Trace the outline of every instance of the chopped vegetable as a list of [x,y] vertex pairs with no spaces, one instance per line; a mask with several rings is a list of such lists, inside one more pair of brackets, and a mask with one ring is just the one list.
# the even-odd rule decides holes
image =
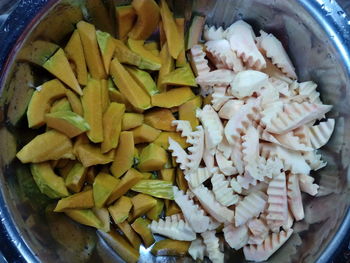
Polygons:
[[191,242],[187,241],[180,241],[168,239],[164,239],[155,243],[155,244],[152,248],[151,253],[156,256],[185,256],[188,254],[188,250],[190,246]]
[[172,183],[162,180],[141,180],[131,188],[131,190],[142,193],[150,195],[156,197],[166,199],[173,200],[174,198],[172,187]]

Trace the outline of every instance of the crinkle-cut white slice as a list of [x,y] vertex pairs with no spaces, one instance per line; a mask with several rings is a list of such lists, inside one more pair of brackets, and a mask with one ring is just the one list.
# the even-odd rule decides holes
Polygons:
[[241,20],[234,23],[228,28],[224,31],[224,35],[226,39],[230,42],[231,49],[236,52],[238,57],[239,57],[244,61],[247,66],[251,68],[255,68],[259,70],[266,67],[266,62],[263,56],[258,49],[255,43],[255,35],[253,30],[251,26],[245,22]]
[[[259,236],[255,236],[251,235],[252,236],[249,236],[248,244],[251,245],[259,245],[263,243],[263,242],[266,238],[267,237],[263,238]],[[267,235],[268,237],[268,232]]]
[[229,119],[243,106],[244,102],[243,100],[233,100],[231,99],[226,102],[225,102],[218,113],[219,117],[223,119]]
[[201,186],[192,189],[192,191],[196,196],[199,201],[208,214],[209,214],[220,223],[224,223],[226,222],[228,223],[233,222],[234,218],[234,211],[231,210],[220,204],[215,198],[213,192],[208,189],[203,185],[199,185]]
[[213,88],[212,99],[211,103],[213,108],[217,111],[219,111],[221,108],[228,100],[234,98],[231,96],[226,95],[226,86],[214,86]]
[[308,81],[300,83],[299,82],[298,89],[300,95],[304,95],[308,97],[308,99],[311,103],[322,104],[321,100],[320,99],[320,95],[318,91],[317,93],[317,85],[315,82],[311,81]]
[[194,202],[187,194],[185,194],[180,190],[176,187],[173,187],[174,197],[174,199],[178,206],[180,207],[184,217],[185,217],[186,221],[192,228],[195,232],[200,233],[206,231],[208,228],[210,219],[200,207],[196,204]]
[[266,193],[268,186],[268,180],[264,181],[258,182],[256,184],[251,186],[247,189],[243,189],[241,193],[244,196],[246,196],[257,191],[260,191]]
[[212,190],[214,194],[217,201],[224,206],[230,206],[237,203],[239,199],[238,195],[236,195],[231,187],[229,187],[230,181],[226,180],[224,175],[222,174],[217,173],[212,176],[211,180],[212,186]]
[[297,151],[311,151],[314,149],[304,144],[300,141],[300,137],[296,136],[295,136],[293,131],[291,131],[283,134],[277,134],[273,136],[276,138],[280,145],[281,145],[286,148]]
[[[215,152],[211,149],[205,146],[204,152],[203,155],[203,160],[205,164],[205,165],[210,172],[214,167],[214,154]],[[208,140],[205,140],[205,144],[206,146],[206,141]]]
[[245,172],[255,179],[259,180],[263,180],[258,170],[259,148],[259,135],[258,131],[253,127],[255,126],[249,126],[244,136],[242,137],[243,139],[242,147],[243,159],[245,167]]
[[238,73],[237,74],[234,78],[230,85],[231,86],[230,93],[237,98],[241,99],[250,96],[255,92],[260,93],[262,88],[267,85],[268,75],[259,71],[253,70],[245,70]]
[[239,175],[237,176],[237,180],[238,184],[243,188],[241,189],[248,189],[252,186],[250,185],[254,186],[258,184],[257,183],[258,181],[247,173],[243,174],[245,175]]
[[268,142],[275,143],[273,144],[281,145],[281,144],[275,137],[275,136],[268,132],[260,125],[257,126],[257,127],[259,134],[260,141],[261,140]]
[[212,176],[212,175],[207,167],[203,167],[205,168],[199,168],[195,170],[193,170],[189,172],[185,172],[185,178],[193,189],[199,186]]
[[270,104],[264,105],[263,110],[261,113],[262,116],[261,121],[262,124],[271,123],[271,120],[277,117],[278,114],[283,111],[283,102],[281,101],[277,101]]
[[269,229],[266,225],[262,219],[252,219],[247,222],[247,225],[249,229],[252,234],[253,235],[249,236],[248,244],[254,244],[259,245],[267,238],[269,233]]
[[234,77],[236,74],[232,71],[228,69],[217,69],[217,70],[206,72],[196,77],[196,82],[201,86],[209,86],[220,85],[220,86],[224,85],[228,86],[232,81]]
[[294,221],[294,219],[291,212],[289,211],[288,210],[287,222],[286,220],[285,224],[282,225],[283,230],[287,231],[287,230],[292,228]]
[[316,171],[326,166],[327,164],[327,162],[323,161],[320,154],[319,153],[318,155],[316,150],[314,151],[302,152],[303,157],[310,167],[311,169]]
[[291,211],[296,221],[302,220],[304,217],[304,210],[302,200],[301,193],[299,185],[299,180],[298,175],[294,174],[289,174],[288,179],[288,183],[287,187],[288,193],[287,192],[288,200],[288,204]]
[[270,84],[269,83],[261,89],[259,93],[259,97],[261,98],[261,104],[263,107],[268,104],[270,104],[279,100],[280,98],[280,96],[278,90]]
[[315,149],[318,149],[325,145],[329,140],[333,132],[335,124],[335,120],[333,119],[327,119],[327,121],[320,122],[319,124],[311,127],[309,127],[309,135],[312,147]]
[[210,219],[209,224],[208,231],[215,230],[221,225],[221,223],[215,220],[213,217],[209,216]]
[[[289,89],[292,94],[295,95],[299,94],[299,82],[296,80],[292,81],[291,83],[287,83],[289,84]],[[293,96],[291,95],[290,95],[288,96]]]
[[238,227],[236,227],[232,224],[228,224],[223,228],[224,238],[231,248],[238,250],[246,245],[248,242],[249,237],[248,228],[246,225],[242,225]]
[[331,105],[327,105],[311,103],[306,102],[300,103],[292,102],[294,103],[290,103],[284,104],[284,108],[282,112],[278,112],[275,117],[271,118],[270,122],[264,122],[264,118],[262,120],[266,126],[267,131],[278,134],[282,134],[293,130],[309,122],[323,117],[325,113],[331,110],[332,106]]
[[278,232],[280,227],[287,221],[288,211],[287,195],[286,182],[286,176],[284,172],[283,172],[276,176],[270,181],[269,186],[267,190],[268,198],[267,218],[267,223],[273,232]]
[[291,170],[291,172],[296,173],[300,173],[309,174],[310,170],[310,166],[309,166],[300,152],[287,149],[278,145],[269,143],[260,143],[260,155],[266,158],[266,159],[270,158],[277,157],[283,162],[285,171],[286,170]]
[[216,69],[220,69],[231,70],[217,57],[212,55],[211,53],[207,52],[206,53],[207,57],[211,63],[212,64],[213,64]]
[[197,110],[196,114],[197,118],[199,118],[204,128],[205,133],[206,137],[206,147],[210,149],[211,151],[213,148],[213,153],[215,153],[215,147],[221,142],[223,137],[224,131],[223,125],[216,111],[209,105],[205,105],[202,110],[198,109]]
[[301,104],[301,103],[305,102],[309,102],[307,98],[307,96],[303,95],[298,95],[294,96],[285,98],[281,98],[281,100],[285,103],[293,103],[293,102]]
[[191,55],[192,61],[191,59],[193,70],[194,68],[194,72],[196,75],[197,76],[201,75],[210,71],[209,65],[208,64],[208,60],[205,58],[206,54],[203,49],[203,46],[199,45],[194,45],[191,49],[190,53]]
[[261,71],[267,74],[271,77],[276,79],[281,80],[288,83],[289,84],[294,84],[292,83],[296,81],[294,80],[293,80],[284,74],[280,69],[271,62],[271,59],[265,57],[266,64],[266,68],[262,69]]
[[293,135],[298,137],[300,143],[307,146],[307,147],[311,147],[311,143],[309,133],[309,127],[306,125],[304,125],[299,127],[294,130],[293,131]]
[[172,126],[176,126],[176,130],[177,132],[181,132],[181,136],[184,137],[188,138],[191,134],[192,132],[192,128],[190,122],[186,120],[173,120],[172,122]]
[[314,196],[318,193],[319,186],[318,185],[313,183],[314,182],[314,178],[312,176],[305,174],[298,174],[299,181],[299,185],[302,192],[308,193],[309,195]]
[[280,248],[289,238],[293,232],[293,230],[291,229],[287,231],[282,231],[278,233],[274,233],[270,234],[268,238],[264,240],[263,244],[257,245],[248,245],[243,248],[244,255],[245,255],[245,260],[258,262],[267,260],[270,256]]
[[219,244],[219,240],[216,236],[216,231],[212,230],[214,231],[208,231],[201,234],[202,237],[205,245],[206,246],[206,250],[208,254],[209,259],[213,262],[218,263],[223,263],[224,261],[224,254],[220,251]]
[[240,185],[235,177],[233,177],[230,182],[230,185],[234,192],[240,194],[242,193],[242,186]]
[[270,179],[280,174],[284,167],[282,162],[278,157],[270,158],[266,159],[262,157],[259,157],[258,165],[259,173],[262,175],[259,177],[263,178],[266,177]]
[[268,34],[262,30],[260,30],[260,37],[257,38],[258,47],[264,50],[267,57],[271,59],[273,64],[275,64],[284,73],[289,77],[293,79],[297,79],[296,72],[295,74],[295,69],[291,61],[282,45],[282,44],[272,33]]
[[244,70],[244,67],[242,61],[237,57],[236,53],[232,50],[229,42],[225,39],[218,39],[220,40],[215,40],[207,41],[205,44],[207,52],[210,52],[212,56],[216,57],[218,59],[229,69],[233,70],[234,72],[238,72]]
[[190,133],[190,135],[187,139],[188,144],[189,143],[193,145],[187,148],[188,152],[189,152],[188,157],[189,160],[188,167],[191,171],[198,169],[202,159],[204,151],[204,131],[202,126],[197,126],[196,130]]
[[290,97],[294,95],[296,95],[296,93],[293,88],[291,88],[289,83],[285,81],[274,77],[270,77],[268,80],[268,82],[274,89],[278,91],[278,93],[285,97]]
[[198,238],[192,241],[190,246],[188,252],[194,260],[200,259],[198,260],[203,260],[205,255],[206,249],[206,248],[201,237]]
[[231,159],[234,165],[237,170],[238,174],[243,174],[244,172],[244,163],[243,158],[241,141],[239,140],[240,141],[235,142],[235,144],[231,146],[232,148],[231,155]]
[[211,26],[205,25],[203,33],[204,40],[207,41],[223,39],[224,37],[224,31],[222,27],[216,28],[215,26]]
[[247,196],[241,201],[240,201],[236,207],[235,212],[235,226],[237,227],[246,223],[249,219],[259,216],[259,215],[265,208],[267,201],[267,195],[262,192],[258,191],[250,194]]
[[176,215],[172,216],[169,216],[164,219],[166,220],[159,219],[159,221],[152,221],[149,227],[153,234],[159,234],[170,238],[172,239],[184,241],[191,241],[196,239],[196,234],[188,223],[181,219]]
[[216,161],[218,165],[219,169],[224,175],[229,176],[235,174],[237,174],[237,170],[234,166],[232,161],[225,157],[221,152],[217,150],[215,156]]
[[229,120],[225,127],[225,134],[228,141],[231,145],[234,145],[237,140],[240,139],[242,133],[244,133],[247,129],[257,117],[257,113],[260,106],[260,100],[258,99],[253,99],[255,100],[251,100],[242,106]]
[[169,136],[168,142],[169,140],[169,145],[168,150],[172,151],[172,156],[175,157],[176,161],[179,165],[179,167],[183,170],[188,170],[189,161],[188,156],[188,155],[185,151],[180,145],[179,143],[174,140],[170,137]]
[[232,147],[228,142],[225,136],[223,136],[223,140],[218,144],[217,150],[218,150],[223,154],[226,159],[229,159],[231,155],[232,149],[231,149]]

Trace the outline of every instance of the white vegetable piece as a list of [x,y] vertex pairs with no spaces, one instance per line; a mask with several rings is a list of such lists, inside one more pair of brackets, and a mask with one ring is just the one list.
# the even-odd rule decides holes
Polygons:
[[245,101],[239,100],[233,100],[231,99],[224,103],[224,104],[221,108],[218,114],[220,118],[225,119],[229,119],[243,106],[244,102]]
[[193,241],[192,241],[190,246],[188,252],[194,260],[198,260],[196,259],[203,260],[204,258],[204,256],[206,252],[206,248],[204,243],[203,242],[202,238],[198,238]]
[[332,106],[330,105],[324,105],[312,103],[305,102],[301,103],[292,102],[284,105],[283,112],[279,112],[276,116],[270,119],[270,122],[265,122],[264,118],[262,120],[266,126],[266,130],[270,132],[278,134],[282,134],[293,130],[297,128],[314,120],[322,118],[324,114],[331,110]]
[[274,64],[278,67],[289,77],[293,79],[297,79],[294,66],[293,66],[291,61],[281,43],[276,37],[261,30],[260,31],[261,36],[257,38],[258,46],[265,51],[267,57],[271,59],[273,64]]
[[214,86],[213,88],[212,99],[211,104],[212,102],[212,107],[217,111],[219,111],[221,108],[228,100],[234,98],[231,96],[226,95],[226,91],[227,87],[225,86]]
[[208,256],[211,261],[217,263],[223,263],[224,261],[224,254],[220,251],[219,246],[219,239],[215,236],[216,231],[208,231],[201,234],[203,240],[206,247],[206,251],[208,252]]
[[189,161],[189,159],[187,153],[182,148],[179,144],[179,143],[174,140],[173,140],[170,136],[168,140],[169,142],[169,146],[168,148],[171,152],[172,150],[172,156],[176,158],[176,161],[179,165],[181,169],[186,170],[188,169]]
[[203,168],[199,168],[196,170],[188,172],[185,173],[185,178],[188,182],[190,184],[191,188],[195,188],[199,186],[212,176],[211,171],[210,173],[207,167],[201,167]]
[[245,246],[243,250],[246,260],[258,262],[267,260],[272,254],[276,251],[288,240],[294,230],[291,229],[287,231],[286,232],[282,230],[281,232],[277,233],[273,233],[266,239],[264,241],[261,245],[249,245]]
[[228,224],[230,225],[227,225],[223,228],[224,238],[231,248],[238,250],[243,247],[248,243],[249,237],[248,227],[245,225],[241,225],[243,226],[236,227],[232,224]]
[[252,219],[247,222],[247,225],[249,229],[252,234],[249,238],[248,243],[249,244],[254,244],[259,245],[268,237],[269,233],[269,229],[266,225],[262,219]]
[[190,135],[187,140],[187,143],[189,143],[193,145],[187,148],[187,149],[189,153],[188,156],[189,161],[188,166],[188,168],[192,171],[193,171],[197,170],[201,162],[204,152],[204,131],[202,126],[197,126],[196,130],[190,133]]
[[259,135],[258,131],[253,127],[255,126],[249,126],[249,127],[246,132],[246,134],[242,137],[243,139],[242,147],[243,159],[245,166],[245,172],[255,179],[259,180],[263,180],[262,179],[263,176],[259,173],[258,167],[259,153]]
[[251,218],[259,216],[259,215],[265,208],[267,201],[267,195],[262,192],[254,192],[245,197],[242,201],[240,201],[236,207],[235,212],[235,226],[237,227],[242,225],[246,223]]
[[224,64],[226,68],[233,70],[235,72],[239,72],[243,70],[244,68],[242,61],[237,57],[236,53],[232,50],[229,42],[225,39],[218,39],[220,40],[215,40],[207,41],[205,44],[206,50],[211,53],[211,55],[217,58]]
[[309,135],[312,147],[315,149],[318,149],[325,145],[329,140],[333,132],[335,125],[335,120],[333,119],[328,119],[327,121],[321,122],[317,125],[309,127]]
[[184,137],[188,138],[191,134],[192,132],[192,128],[190,122],[185,120],[173,120],[172,123],[173,126],[176,126],[176,130],[177,132],[181,132],[181,136]]
[[262,88],[267,85],[268,75],[259,71],[251,70],[247,70],[237,73],[230,85],[231,87],[230,91],[233,96],[240,99],[253,95],[253,93],[260,93]]
[[216,85],[223,86],[223,85],[227,86],[231,83],[234,78],[236,74],[232,71],[227,69],[218,69],[208,72],[206,72],[196,77],[196,81],[198,85],[206,87],[207,86],[212,86]]
[[299,183],[301,191],[309,194],[310,195],[315,196],[318,192],[319,187],[318,185],[313,183],[314,182],[314,178],[312,176],[305,174],[299,174]]
[[237,174],[237,170],[234,166],[231,160],[228,160],[220,151],[216,151],[215,158],[218,165],[219,169],[224,175],[229,176],[235,174]]
[[172,215],[174,216],[169,216],[164,219],[166,220],[159,219],[159,221],[152,221],[149,227],[153,234],[159,234],[168,237],[172,239],[184,241],[191,241],[196,239],[196,234],[188,223],[183,220],[178,216],[176,215]]
[[288,215],[287,191],[286,186],[286,176],[284,172],[283,172],[276,176],[270,181],[267,191],[268,197],[268,202],[267,215],[266,217],[268,225],[273,232],[278,232],[281,226],[286,223]]
[[264,58],[258,49],[255,43],[255,35],[253,30],[251,26],[245,22],[240,20],[233,24],[228,28],[224,31],[224,35],[227,40],[229,40],[231,48],[236,52],[238,57],[239,57],[251,68],[255,68],[259,70],[266,67],[266,62]]
[[224,175],[217,173],[216,172],[211,179],[212,184],[213,188],[212,190],[214,194],[217,201],[224,206],[230,206],[237,203],[239,200],[239,196],[235,194],[233,190],[230,186],[229,188],[230,181],[226,180]]
[[299,185],[299,180],[297,175],[295,174],[289,174],[288,179],[288,183],[287,187],[288,193],[288,201],[289,207],[296,221],[302,220],[304,217],[304,211],[302,201],[301,193]]
[[215,26],[211,26],[205,25],[203,34],[204,38],[206,41],[217,40],[223,39],[224,35],[224,31],[222,27],[216,28]]
[[222,205],[218,202],[216,201],[213,193],[208,189],[204,186],[202,185],[198,187],[193,189],[192,188],[193,194],[194,193],[204,209],[215,219],[219,222],[222,223],[232,223],[234,219],[234,211],[233,211]]
[[315,82],[311,81],[307,81],[305,82],[299,83],[298,86],[299,94],[302,95],[307,96],[309,102],[318,104],[322,104],[321,100],[320,99],[320,95],[318,91],[317,93],[317,85]]
[[203,47],[200,45],[195,45],[191,48],[190,52],[192,59],[192,64],[194,71],[196,75],[197,76],[201,75],[210,71],[210,69],[208,65],[208,61],[205,57],[206,55],[204,51],[203,52]]
[[197,110],[196,114],[197,116],[200,120],[204,128],[206,139],[205,144],[206,142],[206,147],[210,149],[214,149],[213,153],[215,153],[215,148],[222,140],[224,131],[222,123],[218,115],[214,109],[209,105],[205,105],[202,110]]
[[173,187],[174,197],[174,199],[177,204],[181,209],[186,220],[195,232],[200,233],[207,231],[209,226],[210,218],[206,215],[205,214],[204,210],[202,209],[196,204],[194,202],[187,194],[185,194],[180,190],[176,187]]

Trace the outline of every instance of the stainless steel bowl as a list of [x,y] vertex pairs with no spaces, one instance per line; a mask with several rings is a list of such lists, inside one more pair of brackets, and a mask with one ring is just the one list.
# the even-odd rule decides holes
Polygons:
[[[314,174],[321,187],[320,196],[316,198],[305,197],[306,219],[295,224],[295,232],[288,242],[268,262],[327,262],[350,229],[349,196],[350,130],[350,23],[347,16],[334,0],[175,0],[170,2],[177,15],[184,15],[188,20],[192,10],[207,15],[207,23],[219,26],[227,26],[237,19],[245,19],[257,29],[261,28],[276,35],[286,47],[297,69],[300,80],[313,80],[319,84],[322,99],[325,103],[335,105],[331,115],[336,118],[336,129],[331,141],[321,152],[328,163],[327,167]],[[15,124],[18,112],[26,95],[15,101],[13,95],[20,85],[37,86],[50,76],[44,71],[34,66],[27,67],[20,54],[31,41],[38,39],[46,39],[60,44],[65,42],[77,21],[83,18],[89,20],[103,30],[114,31],[113,15],[103,11],[97,0],[54,0],[26,1],[22,0],[0,30],[0,62],[1,70],[0,81],[1,87],[0,114],[0,215],[3,235],[0,231],[0,250],[11,257],[9,248],[14,247],[21,256],[16,262],[117,262],[122,261],[92,229],[77,225],[63,215],[55,215],[45,208],[49,202],[36,189],[26,166],[21,165],[15,158],[16,152],[34,133],[26,128],[22,120]],[[140,262],[191,262],[189,258],[178,259],[163,257],[154,258],[144,248]],[[225,247],[225,261],[244,262],[242,254],[233,252]],[[105,6],[111,6],[122,1],[105,0]]]

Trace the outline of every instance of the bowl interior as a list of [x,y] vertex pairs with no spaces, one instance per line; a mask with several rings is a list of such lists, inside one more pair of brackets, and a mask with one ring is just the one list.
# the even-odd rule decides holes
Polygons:
[[[230,0],[226,1],[204,0],[175,0],[169,2],[177,16],[185,16],[189,22],[192,10],[206,15],[208,24],[227,27],[236,19],[243,19],[252,24],[257,31],[261,29],[274,34],[283,42],[296,68],[300,81],[312,80],[318,83],[323,103],[335,105],[329,116],[336,118],[336,128],[330,142],[320,152],[328,164],[326,168],[314,173],[317,182],[321,186],[318,198],[305,197],[305,220],[295,223],[294,233],[288,242],[268,262],[313,262],[320,257],[337,232],[349,206],[348,181],[347,177],[350,160],[350,127],[349,68],[345,58],[346,52],[342,50],[338,32],[333,30],[330,24],[334,22],[333,14],[316,3],[312,4],[299,0]],[[65,44],[77,21],[85,19],[95,24],[97,28],[111,33],[115,31],[113,12],[109,12],[115,4],[123,4],[129,1],[81,1],[66,0],[56,2],[37,19],[34,26],[28,29],[24,38],[18,45],[5,71],[6,75],[1,87],[0,112],[0,178],[1,192],[20,235],[39,260],[46,262],[111,262],[118,257],[93,230],[76,224],[63,215],[51,213],[50,201],[39,193],[26,166],[20,164],[15,158],[16,151],[36,134],[27,128],[22,105],[28,99],[28,95],[16,96],[21,86],[36,87],[46,80],[52,78],[48,73],[22,59],[27,46],[34,40],[41,39],[48,40],[61,45]],[[228,261],[244,262],[241,252],[235,253],[225,247],[225,256]],[[155,260],[145,248],[141,254],[140,262],[151,262]],[[173,262],[175,258],[159,257],[156,262]],[[191,262],[190,258],[180,258],[179,262]]]

